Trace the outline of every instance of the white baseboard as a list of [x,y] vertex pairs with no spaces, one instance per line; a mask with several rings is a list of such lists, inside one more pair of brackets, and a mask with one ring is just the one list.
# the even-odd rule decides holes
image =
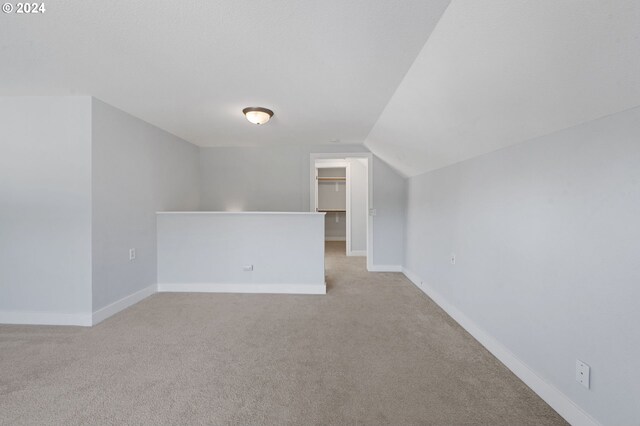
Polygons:
[[154,284],[92,313],[83,314],[79,313],[72,314],[68,313],[48,312],[18,311],[0,311],[0,324],[44,325],[81,326],[92,326],[119,312],[153,294],[157,291],[157,286]]
[[325,237],[325,241],[346,241],[346,237]]
[[87,313],[69,313],[49,312],[27,311],[0,311],[0,324],[42,325],[84,326],[92,326],[91,314]]
[[349,252],[347,252],[347,256],[355,256],[366,257],[367,253],[367,251],[365,250],[353,250]]
[[256,284],[252,283],[246,284],[221,284],[217,283],[177,284],[161,284],[149,286],[96,311],[92,314],[26,311],[0,311],[0,324],[33,325],[91,326],[99,323],[121,311],[139,302],[157,292],[198,292],[221,293],[263,293],[286,294],[326,294],[326,284]]
[[285,294],[326,294],[326,283],[316,284],[282,284],[234,283],[163,283],[158,285],[158,292],[190,292],[213,293],[252,293]]
[[372,265],[366,269],[371,272],[403,272],[403,269],[401,265]]
[[135,304],[157,292],[157,285],[154,284],[145,288],[123,298],[94,312],[92,316],[92,325],[95,325],[101,322],[119,312]]
[[596,426],[600,424],[577,405],[568,397],[553,385],[542,378],[532,369],[518,358],[496,339],[481,328],[461,311],[451,304],[434,289],[423,281],[414,273],[403,267],[403,273],[411,281],[479,342],[566,420],[573,426]]

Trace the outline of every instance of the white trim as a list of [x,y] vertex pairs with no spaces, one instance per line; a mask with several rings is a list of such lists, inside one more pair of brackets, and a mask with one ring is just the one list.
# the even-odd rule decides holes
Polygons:
[[221,293],[257,293],[302,294],[326,294],[326,284],[257,284],[253,283],[244,284],[200,283],[198,284],[154,284],[125,297],[90,314],[28,311],[0,311],[0,324],[82,326],[88,327],[95,325],[154,294],[158,292],[198,292]]
[[324,160],[320,159],[315,162],[317,168],[342,168],[346,167],[347,162],[343,159],[333,160],[334,159]]
[[368,265],[366,269],[370,272],[403,272],[403,269],[401,265]]
[[363,256],[363,257],[367,255],[366,250],[352,250],[347,252],[347,256]]
[[318,172],[318,168],[314,166],[314,171],[315,177],[313,180],[314,189],[313,190],[315,196],[314,207],[313,205],[310,211],[313,212],[318,212],[319,198],[318,191],[319,193],[319,182],[318,178],[319,174]]
[[127,296],[94,312],[92,316],[92,325],[95,325],[123,310],[131,306],[156,293],[157,291],[157,285],[154,284]]
[[543,379],[532,369],[517,357],[506,347],[484,330],[448,301],[432,287],[422,281],[415,273],[403,268],[403,274],[438,305],[451,317],[528,386],[573,426],[596,426],[600,424],[574,402],[552,384]]
[[92,326],[91,314],[87,313],[70,313],[27,311],[0,311],[0,324],[42,325],[82,326]]
[[311,195],[315,190],[315,182],[316,160],[336,159],[337,160],[349,158],[367,158],[367,164],[368,176],[367,183],[368,192],[367,203],[367,244],[367,269],[371,271],[374,253],[373,238],[375,222],[369,212],[374,208],[373,186],[374,188],[373,175],[373,154],[370,152],[336,152],[332,153],[310,153],[310,211],[315,212],[315,200]]
[[241,293],[296,294],[326,294],[326,283],[316,284],[269,284],[247,283],[163,283],[158,285],[158,292],[186,292],[209,293]]
[[85,326],[89,327],[95,325],[121,311],[135,304],[149,296],[157,292],[157,286],[154,284],[119,300],[90,314],[75,314],[52,312],[12,311],[0,311],[0,324],[44,325],[81,326]]
[[352,220],[351,215],[351,165],[349,161],[347,161],[345,170],[346,182],[346,186],[345,190],[346,194],[345,207],[345,217],[346,221],[345,225],[346,239],[346,253],[348,256],[351,251],[351,244],[352,240],[351,225]]
[[325,236],[325,241],[346,241],[346,237],[338,236]]
[[317,212],[313,211],[307,212],[287,211],[283,212],[265,211],[158,211],[155,215],[181,215],[185,214],[192,215],[310,215],[314,215],[325,214],[322,212]]

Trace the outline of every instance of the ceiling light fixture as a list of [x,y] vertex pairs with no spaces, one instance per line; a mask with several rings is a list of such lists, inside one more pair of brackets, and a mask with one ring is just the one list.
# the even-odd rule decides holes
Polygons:
[[248,121],[254,124],[258,124],[259,125],[267,123],[274,114],[271,110],[261,107],[248,107],[243,109],[243,113],[246,117]]

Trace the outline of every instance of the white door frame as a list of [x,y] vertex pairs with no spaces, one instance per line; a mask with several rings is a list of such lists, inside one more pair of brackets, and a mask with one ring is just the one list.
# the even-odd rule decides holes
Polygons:
[[[314,153],[310,154],[310,183],[309,181],[310,189],[310,211],[314,213],[316,206],[316,200],[313,194],[316,193],[316,166],[315,164],[316,160],[325,159],[345,160],[348,158],[362,158],[367,159],[367,168],[368,174],[367,181],[368,195],[367,193],[368,213],[366,222],[367,232],[367,251],[366,255],[367,269],[371,270],[373,266],[373,236],[374,222],[371,216],[371,212],[374,207],[373,192],[373,157],[372,153],[364,152],[359,152],[355,153],[349,152],[343,153]],[[348,225],[347,233],[350,227]]]
[[347,160],[346,172],[345,170],[346,182],[346,239],[346,255],[350,256],[352,252],[351,247],[351,183],[351,169],[350,164]]
[[[351,197],[352,193],[351,178],[351,160],[357,160],[361,158],[347,157],[346,182],[346,191],[347,213],[347,220],[346,224],[347,228],[346,233],[347,237],[346,252],[347,256],[367,256],[367,250],[360,250],[356,251],[352,250],[351,229]],[[366,221],[369,222],[369,212],[368,207],[369,203],[368,200],[369,198],[368,189],[365,195],[366,217]],[[366,162],[367,171],[369,166],[369,161]],[[367,190],[369,187],[368,176],[367,178]],[[368,234],[367,239],[368,241]]]

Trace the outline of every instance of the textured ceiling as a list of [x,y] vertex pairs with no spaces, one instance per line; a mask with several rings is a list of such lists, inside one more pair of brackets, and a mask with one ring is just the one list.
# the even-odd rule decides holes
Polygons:
[[[286,0],[223,0],[179,1],[155,0],[113,1],[62,0],[46,2],[47,10],[43,15],[0,14],[0,95],[91,95],[198,145],[315,144],[337,139],[345,143],[362,143],[450,1],[400,0],[334,0],[312,1]],[[240,113],[245,106],[263,106],[273,109],[276,115],[270,123],[262,127],[250,125]]]
[[640,3],[636,0],[453,0],[364,143],[373,152],[407,176],[432,170],[517,143],[640,105]]
[[[455,0],[451,3],[441,0],[352,0],[300,1],[230,0],[181,2],[162,0],[112,1],[63,0],[49,3],[45,15],[0,14],[0,95],[92,95],[198,145],[206,146],[316,144],[338,139],[344,143],[364,143],[377,155],[408,177],[639,105],[640,100],[640,2],[633,0]],[[271,122],[261,127],[249,124],[240,113],[244,106],[266,106],[277,113]]]

